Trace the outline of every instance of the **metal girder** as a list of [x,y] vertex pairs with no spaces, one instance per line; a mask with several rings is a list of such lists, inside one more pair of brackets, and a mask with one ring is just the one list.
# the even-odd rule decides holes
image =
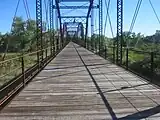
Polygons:
[[90,4],[88,10],[87,17],[89,17],[93,4],[93,1],[95,0],[90,0]]
[[81,33],[81,37],[83,41],[84,39],[84,34],[83,23],[80,22],[78,25],[77,30],[77,36],[79,32]]
[[86,18],[63,18],[63,20],[62,18],[63,22],[74,22],[72,21],[79,22],[83,22],[81,23],[86,24]]
[[69,24],[79,24],[81,22],[67,22],[63,23],[68,25]]
[[[42,23],[43,25],[42,20],[42,0],[36,0],[36,20],[37,34],[37,51],[39,51],[41,49],[42,50],[43,48],[42,33],[42,25],[43,27]],[[38,63],[43,60],[43,52],[42,54],[43,51],[41,51],[41,53],[38,52],[37,55],[37,59]]]
[[[87,18],[87,16],[61,16],[61,18]],[[91,16],[90,15],[90,17],[91,17]]]
[[75,31],[66,31],[69,32],[77,32]]
[[63,34],[65,38],[67,35],[66,36],[67,32],[67,25],[65,24],[63,24]]
[[103,28],[103,8],[102,4],[103,6],[102,0],[99,0],[99,54],[102,54],[100,52],[102,47],[103,50],[102,36]]
[[122,53],[123,41],[123,0],[117,0],[117,61],[116,59],[117,63],[118,64],[122,64],[122,55],[123,57]]
[[62,47],[64,42],[63,39],[62,31],[62,27],[61,23],[62,25],[61,18],[61,17],[59,5],[59,0],[55,0],[55,3],[57,8],[58,16],[60,24],[60,33],[61,35]]
[[69,26],[69,28],[77,28],[77,26]]
[[[88,9],[90,7],[88,6],[59,6],[60,9]],[[92,6],[92,9],[98,9],[99,7],[99,5],[95,6]],[[53,9],[57,9],[55,5],[54,4]]]
[[89,20],[88,19],[93,5],[93,1],[95,0],[90,0],[90,3],[87,15],[86,22],[86,29],[85,33],[86,31],[85,36],[85,48],[86,46],[87,40],[88,28],[88,22]]
[[[54,53],[55,52],[54,49],[55,51],[54,46],[54,33],[53,32],[54,28],[53,15],[54,14],[53,11],[53,6],[52,8],[53,4],[53,0],[51,0],[49,1],[50,9],[50,13],[49,11],[50,19],[50,38],[51,50],[51,54],[53,52]],[[53,45],[53,49],[52,47]]]
[[57,0],[60,2],[89,2],[91,0]]

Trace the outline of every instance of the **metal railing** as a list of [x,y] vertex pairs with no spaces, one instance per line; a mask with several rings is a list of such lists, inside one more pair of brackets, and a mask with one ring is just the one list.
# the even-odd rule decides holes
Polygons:
[[116,63],[121,66],[128,70],[129,70],[137,74],[138,75],[158,84],[160,79],[160,53],[154,52],[155,51],[148,52],[150,51],[144,51],[133,48],[131,48],[123,47],[122,55],[123,54],[122,60],[122,64],[118,64],[116,58],[117,54],[116,56],[116,45],[110,46],[103,45],[102,48],[99,49],[99,45],[96,43],[87,42],[87,44],[88,44],[86,48],[91,51],[101,56],[102,57],[111,61],[114,63]]
[[[9,100],[21,89],[36,75],[55,57],[68,43],[66,40],[66,43],[62,46],[57,42],[55,46],[55,52],[54,52],[50,50],[54,50],[50,48],[52,47],[47,47],[47,48],[29,53],[22,53],[20,54],[16,57],[2,61],[0,61],[0,101],[0,109],[2,109],[8,101]],[[40,55],[41,52],[43,55],[43,59],[39,61],[38,62],[37,55]]]

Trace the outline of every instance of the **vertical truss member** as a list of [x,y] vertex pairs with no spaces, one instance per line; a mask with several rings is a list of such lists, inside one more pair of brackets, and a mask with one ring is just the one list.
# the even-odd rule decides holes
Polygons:
[[117,51],[116,52],[117,56],[116,60],[117,64],[120,64],[121,66],[122,62],[122,58],[123,54],[122,56],[123,49],[122,51],[123,47],[123,0],[117,0],[117,42],[116,40],[117,44]]
[[87,15],[86,20],[86,25],[85,38],[85,43],[84,47],[86,48],[88,46],[87,41],[88,27],[88,25],[90,13],[93,7],[93,1],[95,0],[90,0],[90,5],[89,6]]
[[99,0],[99,55],[101,51],[101,47],[103,49],[102,37],[103,27],[103,7],[102,3],[103,5],[102,0]]
[[[37,60],[39,65],[41,64],[39,63],[43,61],[43,48],[42,33],[42,0],[36,0],[36,20],[37,34]],[[41,50],[40,52],[38,51]]]
[[55,0],[55,2],[57,10],[59,20],[60,28],[60,36],[61,40],[60,44],[60,48],[62,48],[64,44],[63,37],[62,23],[60,11],[59,1],[60,2],[59,0]]
[[52,56],[55,52],[54,49],[55,51],[54,46],[54,28],[53,15],[54,14],[53,11],[53,0],[50,0],[49,2],[50,6],[50,10],[49,15],[50,13],[49,17],[50,15],[50,39],[51,51]]

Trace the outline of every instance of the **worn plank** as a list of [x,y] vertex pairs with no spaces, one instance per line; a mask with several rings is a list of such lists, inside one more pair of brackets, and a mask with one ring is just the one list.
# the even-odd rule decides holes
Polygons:
[[133,74],[111,63],[110,62],[71,42],[54,60],[52,60],[50,64],[46,66],[42,72],[36,76],[28,86],[26,86],[24,90],[12,100],[12,102],[1,111],[0,116],[0,120],[24,120],[22,119],[31,120],[97,120],[110,120],[115,119],[134,120],[143,119],[149,120],[160,119],[160,89],[154,86]]

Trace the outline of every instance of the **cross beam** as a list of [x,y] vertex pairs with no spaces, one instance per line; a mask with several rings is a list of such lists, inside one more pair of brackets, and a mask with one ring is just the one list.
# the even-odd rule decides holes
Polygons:
[[79,24],[81,22],[66,22],[63,24]]
[[[61,18],[87,18],[87,16],[61,16]],[[91,17],[90,15],[89,17]]]
[[[90,7],[88,6],[59,6],[60,9],[88,9]],[[92,9],[98,9],[99,7],[99,5],[95,6],[92,6]],[[55,5],[54,4],[53,9],[57,9]]]
[[60,2],[89,2],[91,0],[57,0]]

